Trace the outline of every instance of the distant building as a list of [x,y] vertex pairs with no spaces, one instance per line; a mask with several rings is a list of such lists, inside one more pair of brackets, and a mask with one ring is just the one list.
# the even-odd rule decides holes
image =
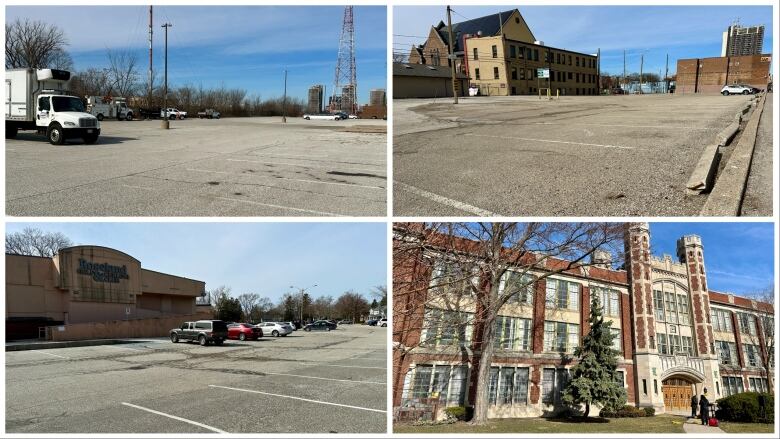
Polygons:
[[[516,95],[537,94],[539,88],[551,88],[554,95],[558,91],[564,95],[598,95],[598,61],[596,56],[546,46],[534,36],[518,9],[514,9],[458,23],[452,25],[454,41],[453,52],[455,56],[454,65],[458,72],[468,75],[471,86],[476,86],[482,95]],[[431,27],[428,38],[424,44],[412,47],[409,57],[409,64],[424,64],[434,66],[450,66],[454,64],[448,58],[450,40],[448,28],[443,21]],[[540,78],[540,68],[549,71],[549,80],[543,72]]]
[[721,56],[724,57],[754,55],[760,55],[762,52],[764,33],[764,25],[752,26],[745,27],[735,24],[730,26],[723,34]]
[[322,110],[324,102],[324,86],[320,84],[311,86],[309,89],[308,94],[308,100],[307,111],[313,113],[320,113]]
[[718,93],[725,84],[743,84],[765,90],[771,81],[770,68],[772,58],[771,54],[745,56],[686,59],[679,59],[677,65],[677,74],[676,93]]
[[372,89],[370,92],[369,105],[374,106],[381,106],[386,105],[386,89]]

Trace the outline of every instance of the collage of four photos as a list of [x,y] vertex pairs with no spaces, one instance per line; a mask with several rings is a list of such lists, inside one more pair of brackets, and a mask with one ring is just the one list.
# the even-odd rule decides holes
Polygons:
[[778,272],[778,164],[774,89],[777,5],[770,1],[670,5],[648,0],[645,4],[463,3],[406,4],[402,2],[207,4],[150,1],[122,4],[13,1],[5,5],[5,284],[4,437],[201,437],[589,437],[650,435],[716,437],[776,437],[775,303]]

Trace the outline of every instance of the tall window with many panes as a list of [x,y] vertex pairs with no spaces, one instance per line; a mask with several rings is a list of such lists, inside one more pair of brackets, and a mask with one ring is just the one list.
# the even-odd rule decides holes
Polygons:
[[546,281],[546,307],[553,309],[561,309],[575,311],[579,311],[579,303],[580,287],[578,283],[558,279],[548,278]]

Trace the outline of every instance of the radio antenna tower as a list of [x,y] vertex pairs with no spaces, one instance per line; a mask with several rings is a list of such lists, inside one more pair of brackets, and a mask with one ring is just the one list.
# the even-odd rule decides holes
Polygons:
[[344,10],[343,23],[339,44],[338,58],[335,73],[335,80],[332,98],[331,99],[331,110],[344,111],[350,114],[356,114],[358,109],[357,94],[355,51],[353,6],[346,6]]

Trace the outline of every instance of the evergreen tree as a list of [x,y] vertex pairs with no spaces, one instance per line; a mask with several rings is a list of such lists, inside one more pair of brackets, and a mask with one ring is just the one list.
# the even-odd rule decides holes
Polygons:
[[591,297],[591,306],[589,319],[590,329],[587,335],[583,339],[580,347],[576,348],[574,354],[578,359],[578,363],[571,369],[572,378],[563,393],[563,402],[572,405],[585,404],[584,417],[588,416],[591,404],[596,404],[611,411],[615,411],[626,403],[627,396],[617,373],[617,365],[619,352],[612,347],[615,336],[610,331],[612,321],[605,322],[603,318],[602,309],[596,294]]

